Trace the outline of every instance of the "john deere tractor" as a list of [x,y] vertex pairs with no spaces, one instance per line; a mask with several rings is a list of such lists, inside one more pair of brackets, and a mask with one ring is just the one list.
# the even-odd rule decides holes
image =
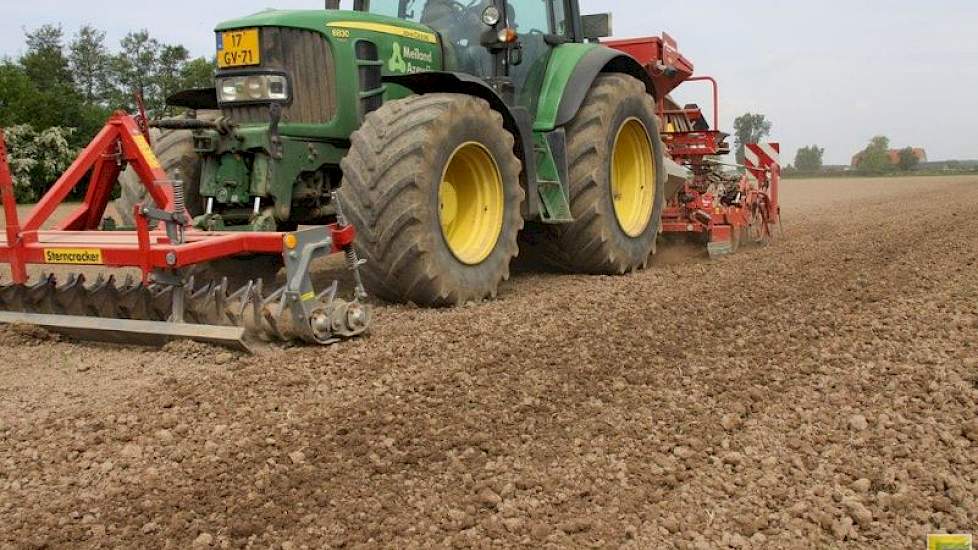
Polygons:
[[[644,267],[654,249],[663,205],[664,169],[653,82],[635,59],[596,42],[610,33],[610,15],[581,16],[577,0],[356,0],[352,10],[339,10],[338,0],[317,11],[269,11],[219,24],[216,35],[218,69],[214,88],[177,93],[169,103],[189,110],[189,116],[154,122],[156,150],[168,170],[180,169],[198,228],[216,230],[280,230],[332,221],[341,214],[359,230],[356,244],[367,289],[382,298],[428,306],[448,306],[494,297],[521,245],[559,269],[580,273],[621,274]],[[131,211],[137,185],[130,185],[122,198],[122,212]]]

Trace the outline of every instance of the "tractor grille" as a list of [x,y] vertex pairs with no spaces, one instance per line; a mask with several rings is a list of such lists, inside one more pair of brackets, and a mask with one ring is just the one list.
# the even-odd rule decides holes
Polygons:
[[[261,29],[262,61],[260,68],[284,71],[289,75],[293,102],[283,108],[282,122],[307,123],[325,123],[331,121],[336,113],[335,66],[331,48],[324,36],[317,32],[290,28],[266,27]],[[240,123],[260,123],[270,121],[269,107],[265,105],[224,106],[223,114]]]

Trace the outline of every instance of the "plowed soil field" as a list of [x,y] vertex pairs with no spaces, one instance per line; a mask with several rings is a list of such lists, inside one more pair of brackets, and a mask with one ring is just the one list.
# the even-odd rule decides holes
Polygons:
[[[924,548],[927,533],[976,531],[978,510],[978,177],[787,181],[783,195],[785,236],[773,245],[711,262],[697,249],[665,249],[650,270],[622,278],[555,275],[524,266],[503,289],[498,301],[443,312],[388,305],[377,308],[371,336],[325,349],[268,347],[251,357],[193,343],[173,343],[162,351],[77,343],[23,328],[0,330],[0,548],[260,548],[264,549],[485,547],[572,548]],[[324,263],[316,276],[325,283],[338,269]]]

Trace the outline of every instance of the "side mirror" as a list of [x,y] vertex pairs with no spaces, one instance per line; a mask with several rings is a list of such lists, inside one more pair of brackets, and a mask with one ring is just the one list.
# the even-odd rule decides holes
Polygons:
[[523,51],[522,47],[516,47],[509,50],[509,57],[508,61],[511,66],[517,66],[523,64]]
[[585,15],[581,17],[581,21],[583,34],[583,38],[591,40],[613,36],[612,27],[612,14],[606,13],[604,14]]

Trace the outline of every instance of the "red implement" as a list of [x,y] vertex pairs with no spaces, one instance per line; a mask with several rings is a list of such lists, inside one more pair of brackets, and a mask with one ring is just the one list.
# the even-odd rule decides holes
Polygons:
[[[291,232],[207,232],[195,230],[181,200],[183,183],[169,181],[138,123],[130,115],[116,112],[87,148],[20,222],[3,134],[0,129],[0,188],[6,221],[5,237],[0,244],[0,262],[10,264],[13,284],[0,287],[0,318],[1,323],[28,322],[87,336],[120,341],[119,333],[131,332],[144,338],[155,333],[154,344],[177,336],[242,346],[245,334],[267,339],[294,340],[325,344],[365,332],[370,317],[364,305],[337,299],[335,284],[327,293],[315,293],[307,270],[313,258],[348,251],[356,234],[352,226],[341,223]],[[225,258],[281,255],[287,271],[287,286],[265,296],[260,279],[237,290],[228,289],[226,280],[209,282],[199,287],[190,268]],[[120,172],[130,164],[147,190],[147,202],[134,208],[135,230],[115,231],[100,229]],[[53,276],[42,277],[39,283],[28,285],[27,265],[66,265],[140,269],[143,279],[116,287],[115,277],[101,278],[92,286],[85,286],[83,276],[70,276],[62,286]],[[74,188],[87,180],[84,201],[51,229],[43,229]],[[167,311],[162,302],[169,302],[173,311]]]

